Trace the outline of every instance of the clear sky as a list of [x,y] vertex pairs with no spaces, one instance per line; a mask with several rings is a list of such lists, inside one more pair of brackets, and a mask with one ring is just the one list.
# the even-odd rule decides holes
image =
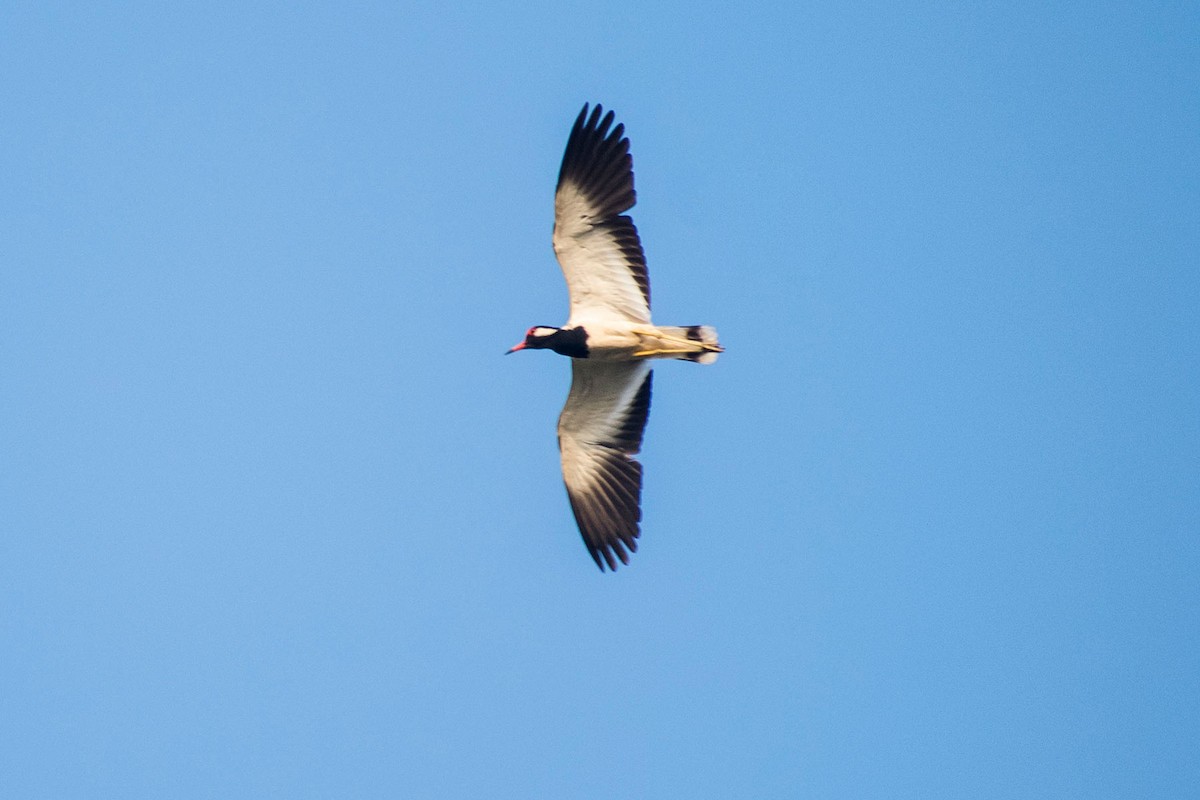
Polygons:
[[[1200,783],[1200,14],[1195,3],[831,4],[583,3],[554,1],[443,8],[389,3],[18,3],[0,11],[0,782],[12,798],[1198,797]],[[643,545],[628,569],[601,575],[579,539],[560,480],[554,425],[569,384],[569,361],[546,351],[501,355],[532,325],[566,321],[566,290],[549,246],[553,187],[569,128],[584,101],[612,107],[629,130],[657,323],[716,325],[728,350],[713,367],[671,362],[658,367],[646,440]]]

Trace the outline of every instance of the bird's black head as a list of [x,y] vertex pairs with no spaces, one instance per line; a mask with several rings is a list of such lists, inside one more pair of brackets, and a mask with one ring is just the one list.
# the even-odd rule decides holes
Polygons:
[[506,354],[525,349],[550,349],[560,354],[578,358],[586,358],[588,353],[586,330],[581,327],[565,329],[547,326],[534,326],[527,331],[524,341],[511,348]]

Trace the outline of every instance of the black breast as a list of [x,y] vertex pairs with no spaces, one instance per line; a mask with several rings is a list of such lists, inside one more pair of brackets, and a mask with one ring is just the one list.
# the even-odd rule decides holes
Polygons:
[[566,329],[561,329],[548,339],[549,348],[559,354],[575,358],[588,358],[587,331],[582,327]]

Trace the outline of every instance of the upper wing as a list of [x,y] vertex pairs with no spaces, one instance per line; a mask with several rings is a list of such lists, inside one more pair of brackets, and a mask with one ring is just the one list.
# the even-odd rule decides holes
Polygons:
[[642,466],[634,457],[639,452],[650,407],[652,374],[646,362],[600,362],[573,358],[572,387],[558,422],[558,435],[564,480],[575,517],[589,553],[600,568],[616,569],[617,559],[628,564],[628,552],[635,552],[641,514]]
[[597,104],[589,117],[586,103],[572,129],[565,152],[556,189],[553,246],[567,282],[570,298],[570,328],[592,319],[610,319],[646,323],[650,321],[650,290],[645,258],[636,228],[629,217],[620,215],[636,203],[629,143],[621,123],[608,132],[615,116],[611,110],[601,118],[603,108]]

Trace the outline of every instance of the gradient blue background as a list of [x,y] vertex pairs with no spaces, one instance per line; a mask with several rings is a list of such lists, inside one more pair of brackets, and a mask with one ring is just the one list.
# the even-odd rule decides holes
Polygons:
[[[0,15],[0,774],[6,797],[574,797],[1197,797],[1200,784],[1200,11],[1194,3],[854,4],[593,4],[555,1],[436,9],[389,4],[9,4]],[[543,352],[501,356],[532,325],[565,321],[566,292],[549,246],[553,186],[569,126],[585,100],[613,107],[631,135],[640,201],[634,212],[648,255],[658,323],[716,325],[729,352],[713,367],[660,366],[646,439],[643,547],[627,570],[601,576],[578,538],[560,481],[553,426],[569,383],[568,361]]]

